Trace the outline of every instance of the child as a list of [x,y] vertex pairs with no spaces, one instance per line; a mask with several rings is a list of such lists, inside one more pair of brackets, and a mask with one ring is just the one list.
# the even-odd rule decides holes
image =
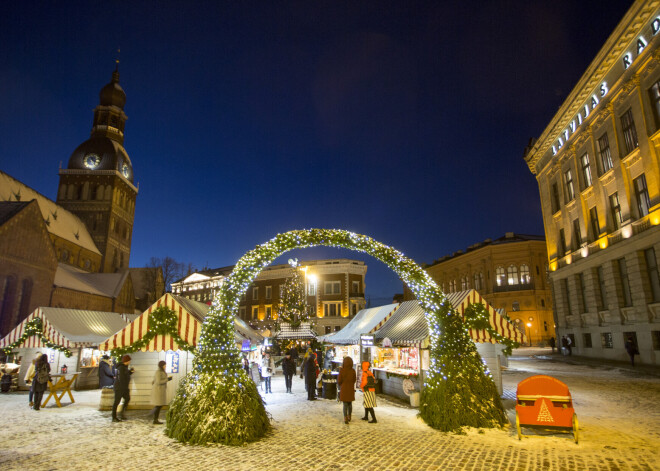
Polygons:
[[363,390],[363,405],[365,409],[365,416],[361,419],[367,421],[370,413],[373,420],[369,420],[369,423],[377,423],[374,410],[377,405],[376,403],[375,386],[375,378],[372,372],[369,369],[371,363],[365,360],[362,365],[361,389]]

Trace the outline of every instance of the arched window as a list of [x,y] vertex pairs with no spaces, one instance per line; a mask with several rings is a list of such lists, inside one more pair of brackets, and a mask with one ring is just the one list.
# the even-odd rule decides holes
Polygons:
[[506,285],[506,274],[504,269],[501,265],[496,268],[496,280],[497,286],[502,286]]
[[531,279],[529,267],[527,264],[522,264],[520,267],[520,282],[523,284],[529,284],[531,283]]
[[514,265],[510,265],[508,268],[507,272],[508,284],[511,285],[515,285],[519,284],[518,272],[518,268]]

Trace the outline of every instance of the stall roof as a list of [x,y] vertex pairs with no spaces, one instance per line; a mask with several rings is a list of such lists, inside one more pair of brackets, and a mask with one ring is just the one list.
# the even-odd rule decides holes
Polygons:
[[124,285],[129,274],[128,270],[112,273],[90,273],[72,266],[61,263],[59,263],[55,274],[54,283],[55,286],[112,298],[116,298]]
[[285,323],[281,325],[281,330],[275,334],[274,338],[287,339],[297,340],[298,339],[311,339],[317,337],[315,332],[311,328],[310,323],[302,323],[300,327],[296,328],[293,328],[288,324]]
[[319,341],[323,341],[337,345],[343,345],[358,344],[360,340],[360,335],[372,333],[382,326],[386,321],[399,307],[398,303],[388,305],[365,309],[360,310],[350,322],[339,331],[334,333],[319,337]]
[[[42,319],[44,336],[52,342],[66,348],[91,347],[100,345],[110,334],[125,327],[136,316],[111,312],[95,311],[63,308],[45,307],[39,307],[34,311],[22,322],[0,341],[0,348],[6,347],[17,341],[25,331],[27,323],[37,317]],[[36,348],[46,348],[42,340],[35,335],[27,339],[21,347]]]
[[[387,337],[393,344],[403,345],[426,346],[429,337],[428,326],[424,311],[417,301],[405,301],[399,308],[380,329],[374,333],[374,338],[381,341]],[[522,344],[526,340],[523,333],[516,329],[514,325],[493,309],[479,293],[474,290],[468,290],[449,294],[447,298],[451,305],[462,315],[469,304],[474,303],[482,303],[488,310],[490,317],[490,323],[494,330],[505,337]],[[495,339],[485,330],[469,329],[469,333],[473,341],[483,343],[496,343]]]
[[[173,310],[178,315],[177,334],[191,346],[195,347],[200,336],[203,322],[207,315],[209,308],[207,304],[191,300],[187,298],[166,293],[143,313],[132,322],[104,341],[101,349],[106,351],[129,346],[146,335],[149,330],[149,318],[152,311],[163,305]],[[171,335],[167,334],[157,334],[142,351],[159,351],[176,350],[180,348]],[[240,343],[244,338],[256,343],[261,342],[264,338],[239,319],[235,318],[235,340]]]

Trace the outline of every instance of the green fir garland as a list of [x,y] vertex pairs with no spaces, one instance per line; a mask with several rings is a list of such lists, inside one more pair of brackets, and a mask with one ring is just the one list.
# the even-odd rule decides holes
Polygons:
[[66,357],[72,357],[72,352],[67,348],[51,342],[43,333],[43,322],[41,317],[36,317],[28,322],[27,321],[25,330],[21,337],[8,346],[2,349],[8,355],[14,348],[18,348],[25,343],[28,338],[32,336],[38,336],[43,344],[50,349],[57,350],[65,354]]
[[518,348],[520,344],[502,335],[493,328],[490,323],[490,316],[486,307],[481,303],[470,303],[464,311],[464,320],[466,327],[478,330],[485,330],[499,343],[505,345],[505,347],[502,352],[507,356],[511,355],[514,348]]
[[[205,321],[194,362],[194,369],[181,384],[168,412],[167,435],[182,442],[199,444],[222,443],[236,445],[260,439],[270,428],[269,417],[256,388],[251,385],[241,364],[241,355],[234,342],[233,323],[241,297],[262,270],[283,254],[294,249],[322,246],[339,247],[369,254],[391,268],[412,291],[425,311],[430,330],[431,358],[428,379],[422,395],[420,415],[431,427],[445,431],[460,431],[464,426],[493,427],[502,425],[505,420],[502,404],[491,376],[478,353],[460,316],[450,308],[448,301],[426,271],[402,253],[364,235],[336,229],[293,230],[277,236],[245,254],[221,287]],[[239,394],[246,395],[242,402],[237,399]]]
[[149,328],[143,337],[124,347],[118,347],[111,350],[112,356],[117,357],[136,352],[146,348],[153,338],[157,335],[170,335],[179,346],[179,349],[190,352],[194,351],[195,347],[189,344],[178,335],[178,318],[175,311],[165,306],[161,306],[153,310],[149,315],[148,322]]

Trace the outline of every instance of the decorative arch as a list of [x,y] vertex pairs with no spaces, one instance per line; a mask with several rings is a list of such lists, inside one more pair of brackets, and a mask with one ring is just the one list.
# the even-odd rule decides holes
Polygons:
[[183,442],[204,444],[214,442],[236,445],[260,439],[270,429],[270,420],[256,387],[247,377],[241,365],[241,357],[233,338],[233,320],[238,311],[241,296],[265,267],[289,250],[319,246],[343,248],[369,254],[391,268],[409,288],[425,311],[429,325],[431,358],[429,371],[422,394],[420,415],[430,426],[445,431],[456,431],[464,426],[491,427],[503,425],[505,419],[502,404],[491,376],[481,359],[462,319],[451,307],[446,298],[425,270],[402,253],[367,236],[339,229],[293,230],[279,235],[243,255],[219,290],[203,326],[193,370],[181,384],[169,408],[166,434]]

